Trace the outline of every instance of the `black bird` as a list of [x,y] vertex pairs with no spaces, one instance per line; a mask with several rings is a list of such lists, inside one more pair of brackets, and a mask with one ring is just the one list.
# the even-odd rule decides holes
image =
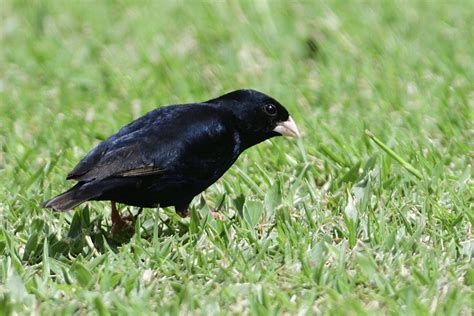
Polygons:
[[249,89],[234,91],[206,102],[166,106],[153,110],[124,127],[91,150],[67,176],[66,180],[76,180],[77,184],[62,194],[42,204],[42,207],[51,208],[57,211],[66,211],[86,201],[95,200],[110,200],[112,204],[112,232],[125,224],[124,220],[118,213],[115,202],[140,207],[163,207],[174,206],[177,213],[183,217],[188,215],[187,209],[192,199],[219,179],[232,165],[241,153],[248,148],[272,137],[283,135],[294,137],[300,137],[298,129],[288,112],[278,101],[260,92]]

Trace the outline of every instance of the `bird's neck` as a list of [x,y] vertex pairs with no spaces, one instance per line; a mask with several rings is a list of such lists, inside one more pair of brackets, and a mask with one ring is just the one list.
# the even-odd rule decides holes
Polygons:
[[273,132],[270,132],[265,134],[255,133],[241,133],[242,151],[260,143],[264,141],[273,137],[278,136],[278,134]]

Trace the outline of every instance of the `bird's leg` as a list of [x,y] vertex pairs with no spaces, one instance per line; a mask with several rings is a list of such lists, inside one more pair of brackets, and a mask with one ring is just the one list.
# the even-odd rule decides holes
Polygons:
[[117,205],[115,201],[111,201],[112,209],[112,234],[116,234],[124,230],[128,232],[134,234],[135,230],[132,225],[129,224],[127,220],[121,217],[117,209]]
[[138,216],[142,213],[143,209],[143,207],[140,207],[138,211],[134,217],[136,218],[134,219],[138,218]]
[[185,218],[189,216],[189,212],[186,210],[176,210],[176,213],[183,218]]
[[125,223],[118,212],[115,201],[111,201],[111,209],[112,229],[112,233],[115,234]]
[[183,203],[176,205],[174,205],[175,210],[178,215],[183,218],[187,218],[189,215],[188,209],[189,205],[189,201],[188,203]]

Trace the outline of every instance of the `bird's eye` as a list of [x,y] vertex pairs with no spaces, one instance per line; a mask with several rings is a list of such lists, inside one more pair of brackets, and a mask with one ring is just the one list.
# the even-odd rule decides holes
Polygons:
[[275,105],[273,104],[268,104],[264,106],[264,109],[267,114],[271,116],[275,116],[277,113],[277,109]]

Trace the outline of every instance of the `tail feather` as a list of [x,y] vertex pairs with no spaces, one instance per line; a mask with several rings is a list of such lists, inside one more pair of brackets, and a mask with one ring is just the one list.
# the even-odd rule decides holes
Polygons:
[[63,193],[57,196],[52,199],[42,203],[41,206],[43,208],[51,208],[57,211],[63,212],[69,210],[94,197],[94,195],[91,195],[91,190],[87,190],[87,187],[84,187],[85,182],[78,182],[75,186]]

